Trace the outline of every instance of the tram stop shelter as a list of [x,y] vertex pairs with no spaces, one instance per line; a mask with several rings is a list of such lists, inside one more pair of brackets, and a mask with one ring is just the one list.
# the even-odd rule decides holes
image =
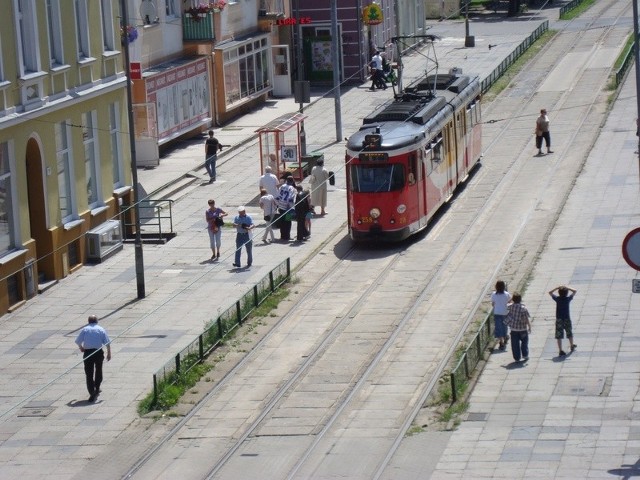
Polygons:
[[260,144],[260,151],[261,173],[263,173],[266,166],[270,166],[274,174],[279,178],[284,178],[288,173],[292,174],[296,181],[300,181],[310,174],[313,157],[302,157],[301,139],[304,135],[302,122],[307,117],[300,112],[279,117],[257,130]]

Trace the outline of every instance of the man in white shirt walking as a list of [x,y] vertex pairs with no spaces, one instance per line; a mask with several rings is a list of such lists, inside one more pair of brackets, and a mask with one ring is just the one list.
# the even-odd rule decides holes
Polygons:
[[103,378],[102,371],[102,367],[104,359],[104,353],[101,347],[106,346],[107,352],[107,361],[110,361],[111,357],[110,339],[105,329],[98,325],[98,320],[96,315],[90,315],[88,318],[88,323],[80,332],[75,341],[83,355],[87,389],[90,396],[88,402],[94,402],[100,393],[100,387]]

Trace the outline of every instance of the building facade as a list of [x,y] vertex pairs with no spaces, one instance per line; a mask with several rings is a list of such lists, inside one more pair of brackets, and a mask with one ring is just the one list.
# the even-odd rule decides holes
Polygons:
[[58,280],[79,268],[88,258],[86,233],[119,217],[119,203],[132,201],[130,158],[126,134],[127,124],[126,79],[123,72],[118,0],[5,0],[5,15],[0,16],[0,314],[15,308],[37,293],[44,284]]
[[[389,60],[394,61],[394,53],[391,43],[392,38],[399,35],[408,36],[425,34],[424,2],[414,0],[338,0],[337,11],[339,42],[340,78],[348,83],[361,83],[367,80],[369,62],[375,50],[385,51]],[[331,19],[331,0],[292,0],[293,24],[295,25],[294,48],[296,59],[296,78],[314,83],[331,83],[333,77]],[[420,40],[416,40],[404,44],[410,45]]]
[[221,0],[206,2],[198,0],[129,0],[128,7],[130,22],[139,32],[139,36],[129,44],[133,85],[136,145],[138,166],[159,165],[159,150],[178,138],[197,134],[213,125],[220,125],[250,110],[264,102],[273,89],[274,76],[281,84],[283,76],[288,76],[287,68],[274,68],[274,64],[281,61],[281,55],[272,48],[281,41],[272,20],[284,16],[288,3],[283,0]]

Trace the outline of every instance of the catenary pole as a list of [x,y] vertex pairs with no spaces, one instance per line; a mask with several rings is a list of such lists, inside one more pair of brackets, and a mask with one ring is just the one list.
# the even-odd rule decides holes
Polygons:
[[120,0],[121,16],[121,32],[124,32],[125,37],[123,42],[124,52],[124,66],[126,77],[127,105],[129,129],[129,140],[131,159],[135,224],[135,234],[134,245],[135,267],[138,299],[145,298],[145,286],[143,256],[143,250],[140,227],[140,213],[136,153],[134,131],[134,123],[132,107],[132,99],[130,69],[130,65],[129,42],[127,36],[128,14],[126,0]]
[[342,141],[341,99],[340,78],[341,63],[339,57],[339,48],[340,44],[337,11],[337,0],[331,0],[331,7],[332,51],[333,75],[334,106],[335,112],[336,134],[336,141],[338,142]]
[[[634,57],[635,63],[636,85],[636,99],[637,105],[636,128],[636,134],[640,133],[640,124],[638,124],[640,117],[640,50],[639,46],[640,34],[638,11],[638,0],[632,0],[633,12],[634,43]],[[640,179],[640,136],[637,137],[638,145],[638,151],[637,149],[638,157],[639,177]]]

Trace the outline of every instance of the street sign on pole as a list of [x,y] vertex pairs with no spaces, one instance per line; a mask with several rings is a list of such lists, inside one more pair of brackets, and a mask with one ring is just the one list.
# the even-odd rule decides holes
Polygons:
[[627,264],[637,271],[640,271],[640,227],[638,227],[629,232],[624,238],[622,246],[622,255]]

